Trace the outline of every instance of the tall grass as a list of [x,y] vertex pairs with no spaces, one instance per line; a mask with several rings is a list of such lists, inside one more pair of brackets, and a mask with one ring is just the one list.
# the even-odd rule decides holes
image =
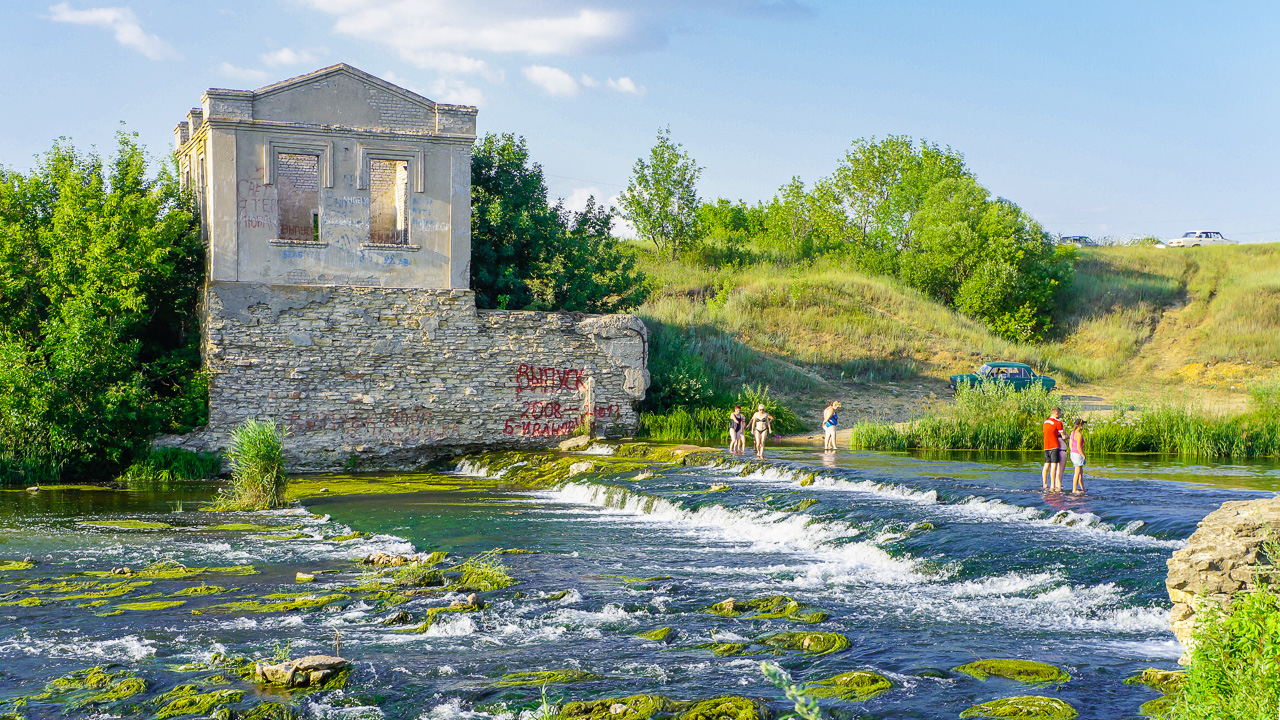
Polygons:
[[197,453],[178,448],[153,448],[145,456],[131,464],[116,481],[126,487],[133,489],[167,489],[187,481],[200,480],[215,477],[221,472],[221,456],[217,453]]
[[61,468],[43,459],[31,458],[23,458],[0,454],[0,487],[25,487],[56,484],[59,480],[61,473]]
[[[1280,457],[1280,393],[1267,386],[1256,391],[1252,412],[1231,417],[1214,416],[1191,406],[1168,403],[1145,408],[1117,407],[1109,418],[1092,419],[1085,430],[1085,452],[1150,453],[1206,458]],[[963,386],[957,392],[956,403],[935,414],[902,424],[859,423],[852,428],[851,448],[858,450],[966,449],[971,450],[1034,450],[1042,448],[1042,422],[1054,405],[1062,406],[1064,423],[1069,427],[1080,412],[1078,403],[1048,394],[1038,387],[1014,393],[1008,386],[986,384],[970,389]]]
[[776,434],[784,435],[802,432],[806,427],[792,410],[771,397],[768,388],[744,386],[735,399],[711,406],[677,407],[663,413],[642,413],[640,418],[642,434],[655,440],[680,441],[714,444],[727,442],[729,437],[728,428],[729,416],[735,404],[742,405],[744,414],[749,418],[760,404],[766,405],[766,411],[774,417],[773,429]]
[[231,464],[232,478],[229,490],[215,505],[216,510],[256,510],[277,508],[283,505],[287,478],[284,468],[282,430],[273,423],[251,419],[244,422],[232,431],[228,458]]

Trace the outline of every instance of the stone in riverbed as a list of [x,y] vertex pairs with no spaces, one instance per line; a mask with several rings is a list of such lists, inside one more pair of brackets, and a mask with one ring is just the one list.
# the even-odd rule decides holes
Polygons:
[[995,700],[968,708],[960,714],[960,718],[1018,718],[1022,720],[1069,720],[1078,716],[1078,712],[1069,704],[1059,699],[1040,696],[1019,696]]
[[884,676],[877,673],[865,671],[852,671],[837,675],[827,679],[809,683],[806,693],[814,698],[836,698],[852,701],[860,701],[868,699],[892,688],[892,682]]
[[1055,666],[1040,662],[1015,659],[984,659],[953,668],[953,671],[970,675],[980,680],[985,680],[991,675],[1030,684],[1047,683],[1059,683],[1071,680],[1071,676]]
[[273,665],[263,662],[255,664],[254,672],[255,680],[260,683],[290,688],[321,687],[351,667],[349,662],[338,657],[319,655],[313,655]]

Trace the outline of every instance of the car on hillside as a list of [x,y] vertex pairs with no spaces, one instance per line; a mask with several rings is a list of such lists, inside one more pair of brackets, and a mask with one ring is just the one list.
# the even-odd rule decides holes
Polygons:
[[1167,247],[1192,247],[1206,245],[1233,245],[1237,243],[1224,237],[1221,232],[1211,231],[1193,231],[1184,233],[1181,237],[1162,241],[1161,244]]
[[1096,246],[1097,243],[1087,236],[1062,236],[1060,239],[1060,244],[1071,244],[1083,247],[1089,247]]
[[950,376],[949,388],[956,389],[962,385],[977,386],[986,383],[999,383],[1011,385],[1015,391],[1019,391],[1035,385],[1043,387],[1046,392],[1054,389],[1057,383],[1053,378],[1037,374],[1027,364],[1010,362],[990,362],[982,364],[974,373]]

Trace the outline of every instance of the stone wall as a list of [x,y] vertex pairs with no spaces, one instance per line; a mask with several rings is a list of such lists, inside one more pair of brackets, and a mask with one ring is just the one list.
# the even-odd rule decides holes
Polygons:
[[203,449],[225,448],[229,430],[247,418],[272,419],[288,427],[286,450],[292,470],[339,469],[353,458],[360,469],[409,469],[438,458],[478,449],[545,446],[572,434],[582,421],[593,417],[597,435],[632,435],[639,424],[635,405],[647,389],[647,332],[641,320],[629,315],[593,316],[546,312],[476,311],[472,291],[362,287],[280,286],[216,281],[208,283],[205,300],[206,360],[210,374],[210,425],[203,431],[169,443]]
[[1262,546],[1274,530],[1280,535],[1280,497],[1247,501],[1229,501],[1203,519],[1188,541],[1188,546],[1175,552],[1168,562],[1167,591],[1174,605],[1171,614],[1171,626],[1180,643],[1189,655],[1197,613],[1204,603],[1216,604],[1223,609],[1228,609],[1233,595],[1252,588]]

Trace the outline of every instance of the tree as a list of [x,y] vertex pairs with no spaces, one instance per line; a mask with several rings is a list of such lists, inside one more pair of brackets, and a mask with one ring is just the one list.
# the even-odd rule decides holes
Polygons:
[[637,160],[628,186],[619,199],[623,212],[623,217],[633,223],[639,236],[653,242],[660,251],[669,251],[674,260],[682,251],[695,245],[704,235],[697,215],[701,203],[695,186],[702,170],[681,146],[671,140],[669,128],[659,131],[656,144],[651,150],[648,163],[642,158]]
[[610,233],[615,209],[598,205],[592,197],[583,212],[567,212],[560,203],[549,205],[542,166],[530,162],[525,140],[510,134],[489,134],[479,142],[472,155],[472,243],[471,284],[479,307],[540,310],[552,309],[591,312],[617,312],[631,309],[643,302],[649,289],[643,274],[635,269],[635,257]]
[[173,168],[166,166],[155,179],[147,179],[145,154],[132,135],[120,133],[116,155],[107,166],[96,154],[81,154],[64,141],[57,143],[30,174],[0,169],[0,465],[16,463],[59,469],[73,476],[114,472],[158,432],[185,430],[204,422],[208,408],[199,355],[198,289],[203,275],[204,256],[194,204],[179,188]]

